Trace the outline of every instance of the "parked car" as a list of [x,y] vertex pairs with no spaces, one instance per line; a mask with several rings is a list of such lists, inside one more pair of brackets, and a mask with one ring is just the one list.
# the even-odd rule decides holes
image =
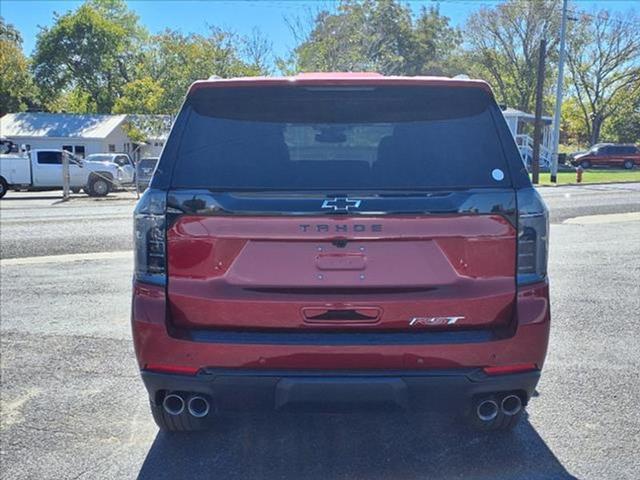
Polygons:
[[83,187],[90,196],[106,196],[114,186],[119,186],[123,178],[123,170],[115,164],[107,164],[85,161],[68,152],[61,150],[38,149],[23,153],[0,154],[0,199],[10,188],[31,190],[58,189],[63,188],[63,154],[69,157],[69,168],[70,186],[73,191],[80,191]]
[[573,157],[572,164],[586,169],[595,166],[622,167],[626,169],[631,169],[635,166],[640,166],[640,149],[634,145],[606,144],[596,144],[587,152],[575,154]]
[[550,320],[547,274],[548,211],[529,179],[516,146],[488,84],[477,80],[422,77],[386,77],[375,74],[321,74],[294,77],[198,81],[192,85],[163,151],[149,188],[141,198],[134,212],[135,256],[132,314],[132,328],[137,358],[155,420],[161,429],[179,431],[208,428],[218,412],[262,408],[282,410],[382,407],[443,410],[465,414],[471,423],[484,431],[514,427],[535,390],[546,355]]
[[139,191],[143,191],[147,189],[151,180],[157,164],[159,159],[156,157],[147,157],[139,160],[136,166],[136,177],[137,187]]
[[135,180],[135,168],[134,163],[130,156],[126,153],[100,153],[98,154],[92,154],[87,156],[85,160],[87,162],[97,162],[117,165],[122,171],[122,179],[121,184],[124,185],[133,184]]

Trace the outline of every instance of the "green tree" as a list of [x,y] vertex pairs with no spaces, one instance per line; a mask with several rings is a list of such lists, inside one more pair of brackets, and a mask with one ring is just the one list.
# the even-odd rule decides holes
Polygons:
[[342,0],[334,12],[320,11],[313,18],[308,33],[300,33],[307,28],[299,22],[289,22],[300,42],[294,50],[287,66],[281,62],[281,67],[288,71],[375,71],[389,75],[397,74],[414,75],[441,71],[445,69],[448,57],[460,42],[460,33],[449,25],[449,19],[441,15],[436,7],[423,8],[415,21],[409,6],[396,0]]
[[124,85],[122,94],[116,101],[113,110],[114,113],[148,114],[153,114],[161,111],[161,104],[165,92],[158,82],[149,76],[137,79]]
[[[208,35],[184,34],[176,31],[168,30],[151,38],[150,45],[146,52],[142,68],[144,76],[153,79],[162,91],[158,109],[158,113],[175,113],[181,104],[188,87],[196,80],[209,78],[214,75],[224,78],[238,76],[247,76],[264,74],[263,65],[258,65],[244,59],[242,53],[242,39],[215,27],[211,27]],[[261,52],[259,59],[265,58]]]
[[[582,13],[577,25],[568,40],[568,62],[572,91],[576,97],[581,111],[583,123],[591,143],[595,144],[599,141],[604,123],[627,110],[629,106],[638,104],[640,95],[640,18],[632,14],[615,16],[603,10],[590,14]],[[623,117],[614,121],[619,124],[625,121]]]
[[96,112],[107,113],[111,111],[125,84],[134,80],[134,70],[145,31],[138,25],[138,17],[128,10],[123,0],[88,0],[76,10],[62,15],[56,15],[54,25],[49,28],[43,28],[38,35],[33,61],[34,76],[48,105],[60,95],[76,90],[89,96],[88,105],[95,105]]
[[640,94],[636,94],[635,97],[623,100],[619,109],[602,125],[602,140],[617,143],[631,143],[640,144]]
[[559,20],[559,0],[533,0],[529,1],[510,0],[491,8],[482,8],[470,17],[465,28],[465,37],[469,46],[467,53],[468,73],[476,77],[487,79],[492,85],[500,102],[519,109],[530,112],[534,110],[536,82],[540,42],[542,38],[547,39],[546,92],[551,93],[553,86],[553,72],[557,55],[556,48],[558,42]]
[[7,23],[0,16],[0,116],[9,112],[23,111],[34,104],[36,91],[30,71],[28,62],[22,51],[22,37],[13,25]]
[[70,89],[64,91],[59,95],[50,100],[46,103],[46,107],[49,111],[75,113],[81,114],[92,113],[98,112],[98,108],[96,103],[90,94],[83,90],[79,85]]
[[415,30],[417,50],[417,61],[422,64],[418,73],[440,75],[453,75],[461,73],[455,61],[458,54],[458,50],[462,43],[462,36],[460,30],[450,26],[450,19],[442,15],[437,7],[431,6],[429,8],[423,7],[415,23]]
[[561,132],[562,136],[561,141],[563,144],[586,146],[589,141],[588,134],[584,125],[582,115],[578,101],[574,96],[565,98],[562,104],[561,117]]

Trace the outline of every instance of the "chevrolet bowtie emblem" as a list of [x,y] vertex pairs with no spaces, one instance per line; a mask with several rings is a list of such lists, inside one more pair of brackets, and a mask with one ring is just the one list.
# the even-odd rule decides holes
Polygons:
[[349,211],[350,208],[359,208],[362,200],[353,200],[348,198],[342,197],[336,197],[338,198],[324,200],[321,209],[332,209],[335,211]]

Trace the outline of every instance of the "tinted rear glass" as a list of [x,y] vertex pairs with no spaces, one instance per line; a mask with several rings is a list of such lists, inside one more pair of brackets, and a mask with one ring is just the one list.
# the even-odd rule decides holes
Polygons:
[[50,151],[41,151],[43,152],[38,152],[37,156],[37,160],[38,164],[62,164],[62,155],[60,152]]
[[269,87],[271,88],[202,89],[192,94],[185,106],[188,116],[180,138],[172,184],[174,188],[205,188],[219,190],[334,190],[420,189],[438,187],[497,187],[509,184],[505,160],[493,116],[500,111],[487,93],[479,89],[421,87],[335,88]]
[[144,158],[139,161],[139,167],[147,169],[150,168],[154,169],[158,161],[158,159],[154,158],[150,159],[148,158]]

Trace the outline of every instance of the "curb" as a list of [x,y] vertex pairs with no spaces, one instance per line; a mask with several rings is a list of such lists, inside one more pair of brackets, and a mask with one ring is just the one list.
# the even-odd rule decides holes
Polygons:
[[633,181],[606,182],[578,183],[574,183],[552,184],[538,184],[533,186],[537,188],[552,188],[569,186],[572,187],[595,186],[600,185],[615,185],[636,184],[640,184],[640,181],[635,180]]

